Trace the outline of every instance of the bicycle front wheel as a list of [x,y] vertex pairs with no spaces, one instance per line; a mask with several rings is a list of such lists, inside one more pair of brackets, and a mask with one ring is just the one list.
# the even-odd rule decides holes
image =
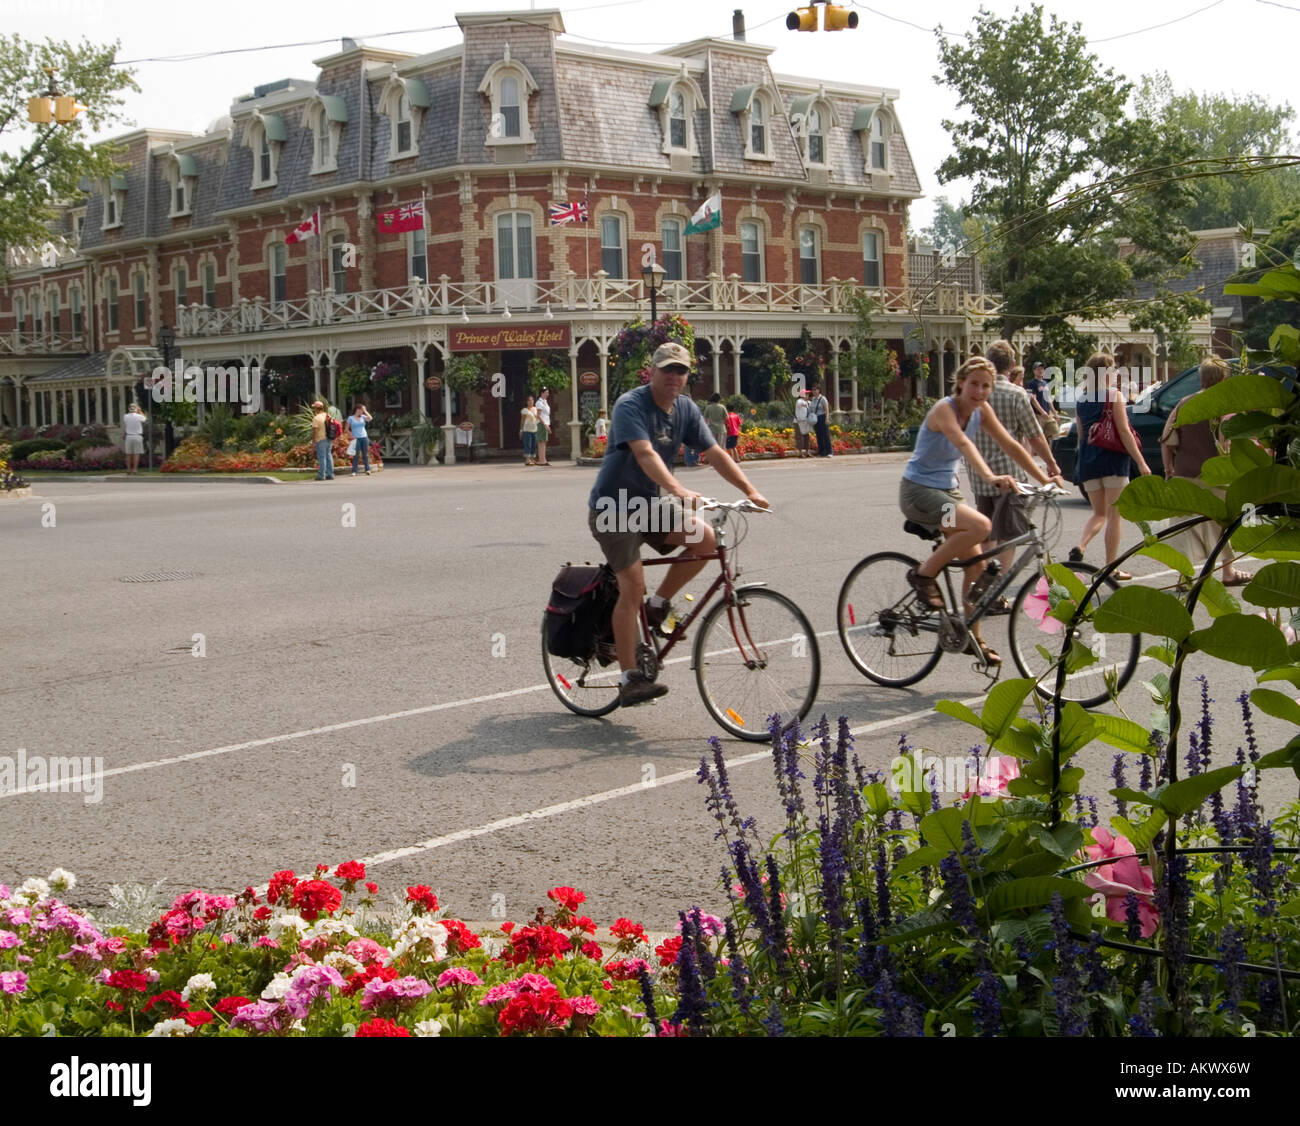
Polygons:
[[779,714],[784,725],[805,717],[812,706],[820,679],[820,656],[816,637],[805,615],[791,599],[761,586],[737,587],[733,601],[721,601],[706,613],[695,639],[694,660],[697,685],[706,709],[727,732],[749,742],[769,740],[768,717]]
[[[1126,686],[1135,671],[1141,646],[1141,635],[1099,634],[1085,621],[1073,631],[1071,647],[1075,654],[1071,662],[1089,660],[1067,673],[1062,695],[1062,701],[1074,701],[1085,707],[1093,707],[1109,699],[1108,680],[1114,680],[1117,692]],[[1040,568],[1021,588],[1014,601],[1009,626],[1009,637],[1013,659],[1022,676],[1035,679],[1037,693],[1045,699],[1053,698],[1056,681],[1054,667],[1061,654],[1064,638],[1065,623],[1053,631],[1044,630],[1042,625],[1056,620],[1043,616],[1046,595],[1050,582]],[[1081,561],[1062,564],[1076,574],[1086,589],[1092,584],[1098,569]],[[1108,577],[1088,605],[1093,610],[1120,586],[1115,580]]]
[[941,656],[939,615],[918,596],[908,580],[906,572],[919,565],[916,560],[901,553],[886,553],[869,555],[855,566],[841,586],[837,607],[838,632],[848,658],[861,673],[880,685],[903,688],[922,679],[934,668]]
[[593,658],[586,660],[556,657],[548,650],[546,618],[544,614],[541,633],[542,662],[547,680],[552,690],[564,706],[577,714],[587,716],[604,716],[619,706],[620,668],[616,660],[606,669]]

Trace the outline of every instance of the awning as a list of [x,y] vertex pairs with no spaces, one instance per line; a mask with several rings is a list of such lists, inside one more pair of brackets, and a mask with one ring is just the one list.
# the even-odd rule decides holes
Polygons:
[[430,94],[424,81],[418,78],[405,78],[404,83],[405,92],[412,106],[428,109],[431,104]]
[[855,112],[852,127],[852,132],[862,132],[868,130],[870,127],[872,119],[876,111],[880,107],[874,106],[859,106]]
[[323,106],[328,122],[347,123],[349,119],[347,105],[343,98],[333,95],[318,95],[319,99]]
[[746,85],[739,88],[734,92],[730,107],[730,112],[735,113],[747,110],[757,87],[753,85]]
[[197,164],[193,156],[186,154],[177,154],[176,158],[178,163],[179,173],[181,177],[198,177],[198,172]]
[[673,80],[669,78],[661,78],[656,80],[653,85],[648,104],[652,108],[657,108],[665,103]]
[[24,384],[29,387],[35,384],[98,381],[102,382],[106,377],[109,351],[103,351],[69,360],[43,373],[26,378]]
[[268,141],[283,142],[288,138],[283,117],[277,114],[262,114],[261,119],[263,123]]

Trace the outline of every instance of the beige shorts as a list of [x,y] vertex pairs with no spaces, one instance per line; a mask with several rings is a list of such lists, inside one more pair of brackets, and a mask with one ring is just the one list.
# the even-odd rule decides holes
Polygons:
[[931,487],[903,478],[900,483],[899,506],[905,518],[933,530],[940,529],[945,517],[955,512],[956,506],[963,503],[963,496],[958,489],[946,490]]
[[1106,476],[1095,478],[1082,482],[1082,487],[1086,493],[1102,490],[1122,489],[1128,484],[1129,478],[1125,476]]

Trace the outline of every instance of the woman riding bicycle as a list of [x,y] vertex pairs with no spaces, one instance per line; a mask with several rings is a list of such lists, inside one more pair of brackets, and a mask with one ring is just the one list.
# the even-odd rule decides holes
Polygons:
[[[915,449],[904,471],[899,494],[900,509],[906,518],[929,529],[942,531],[945,539],[928,558],[908,574],[909,581],[925,603],[935,609],[944,609],[944,600],[935,578],[950,560],[974,556],[991,531],[990,519],[964,503],[958,487],[957,464],[964,457],[972,470],[1004,491],[1017,487],[1013,477],[993,474],[971,439],[981,428],[1034,479],[1045,485],[1051,481],[1024,447],[1008,434],[987,401],[995,382],[995,370],[989,360],[974,356],[956,371],[957,394],[941,400],[930,410],[918,434]],[[970,629],[988,664],[1000,663],[999,655],[982,643],[978,621]],[[967,566],[963,580],[963,599],[984,566]]]

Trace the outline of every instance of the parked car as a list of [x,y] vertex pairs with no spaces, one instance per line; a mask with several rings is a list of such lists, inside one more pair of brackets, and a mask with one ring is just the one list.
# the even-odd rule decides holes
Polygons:
[[[1154,474],[1162,472],[1162,459],[1159,439],[1169,415],[1178,402],[1199,390],[1199,365],[1186,369],[1170,379],[1146,389],[1135,401],[1127,406],[1127,413],[1144,458]],[[1076,418],[1062,419],[1061,432],[1052,444],[1053,453],[1063,475],[1068,479],[1073,476],[1078,450]],[[1265,367],[1258,370],[1277,378],[1296,379],[1296,371],[1290,368]],[[1136,466],[1130,461],[1130,476],[1137,475]]]

